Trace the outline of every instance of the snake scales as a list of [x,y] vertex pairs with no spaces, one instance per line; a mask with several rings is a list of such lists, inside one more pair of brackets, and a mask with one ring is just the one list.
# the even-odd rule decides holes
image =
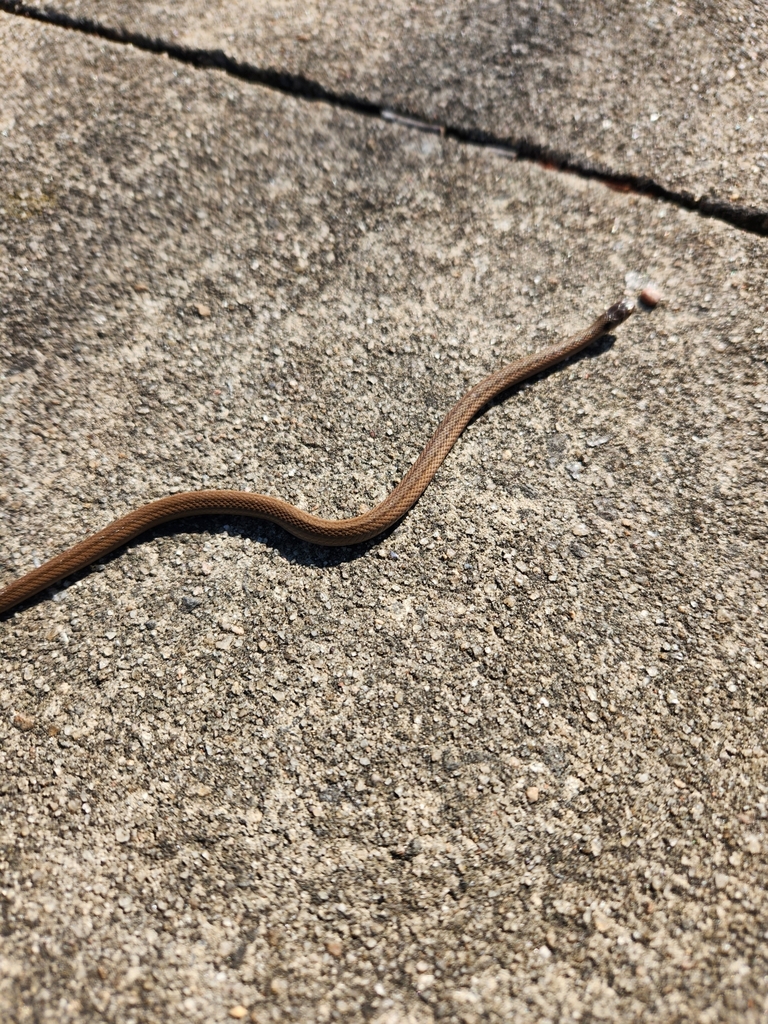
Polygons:
[[296,537],[319,545],[336,546],[356,544],[377,536],[398,522],[422,495],[465,427],[489,402],[515,385],[571,357],[626,320],[634,310],[634,304],[625,300],[610,307],[585,330],[567,340],[502,367],[469,389],[447,414],[417,459],[397,486],[374,508],[357,517],[341,520],[329,520],[311,515],[278,498],[235,490],[207,490],[174,494],[149,503],[129,513],[13,582],[0,592],[0,615],[48,587],[91,564],[151,528],[179,518],[202,514],[218,514],[252,516],[278,524]]

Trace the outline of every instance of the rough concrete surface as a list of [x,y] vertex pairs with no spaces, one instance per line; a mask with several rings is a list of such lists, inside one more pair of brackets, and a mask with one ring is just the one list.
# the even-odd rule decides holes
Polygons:
[[766,427],[765,240],[663,205],[454,143],[17,18],[0,17],[3,93],[0,176],[0,585],[134,506],[174,490],[216,486],[256,489],[338,516],[369,506],[401,475],[451,402],[491,368],[586,324],[606,305],[652,280],[667,298],[580,359],[518,390],[471,425],[416,508],[386,539],[326,553],[252,520],[198,519],[163,528],[0,621],[0,908],[0,1017],[13,1021],[481,1021],[766,1021],[766,969]]
[[765,210],[768,179],[768,21],[765,4],[752,0],[678,2],[674,0],[580,0],[563,4],[549,0],[484,0],[419,3],[403,0],[380,4],[359,1],[308,3],[303,0],[175,0],[157,5],[138,0],[54,0],[37,6],[196,48],[219,50],[240,61],[306,76],[331,90],[404,109],[426,119],[517,141],[524,140],[620,174],[648,176],[666,187]]

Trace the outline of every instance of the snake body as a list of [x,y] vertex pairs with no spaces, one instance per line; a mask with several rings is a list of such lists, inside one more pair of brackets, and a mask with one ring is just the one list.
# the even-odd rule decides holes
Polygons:
[[625,300],[610,307],[585,331],[539,352],[519,359],[491,374],[469,389],[447,414],[417,459],[397,486],[373,509],[351,519],[330,520],[314,516],[278,498],[236,490],[205,490],[174,494],[149,503],[129,513],[13,582],[0,592],[0,614],[107,555],[149,529],[179,518],[203,514],[220,514],[256,517],[276,524],[300,539],[324,546],[353,545],[375,537],[395,525],[418,500],[467,425],[489,402],[515,385],[575,355],[628,318],[634,310],[634,304]]

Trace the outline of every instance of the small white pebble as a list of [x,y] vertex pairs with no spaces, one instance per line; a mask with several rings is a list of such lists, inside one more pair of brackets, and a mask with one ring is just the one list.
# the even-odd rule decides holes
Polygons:
[[657,289],[652,286],[648,286],[642,290],[639,296],[640,301],[648,308],[653,309],[658,305],[662,298],[661,294]]

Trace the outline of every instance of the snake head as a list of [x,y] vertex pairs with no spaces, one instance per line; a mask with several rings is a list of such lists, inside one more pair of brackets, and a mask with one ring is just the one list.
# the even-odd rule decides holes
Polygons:
[[604,315],[608,327],[617,326],[625,321],[635,310],[635,302],[625,299],[608,308]]

